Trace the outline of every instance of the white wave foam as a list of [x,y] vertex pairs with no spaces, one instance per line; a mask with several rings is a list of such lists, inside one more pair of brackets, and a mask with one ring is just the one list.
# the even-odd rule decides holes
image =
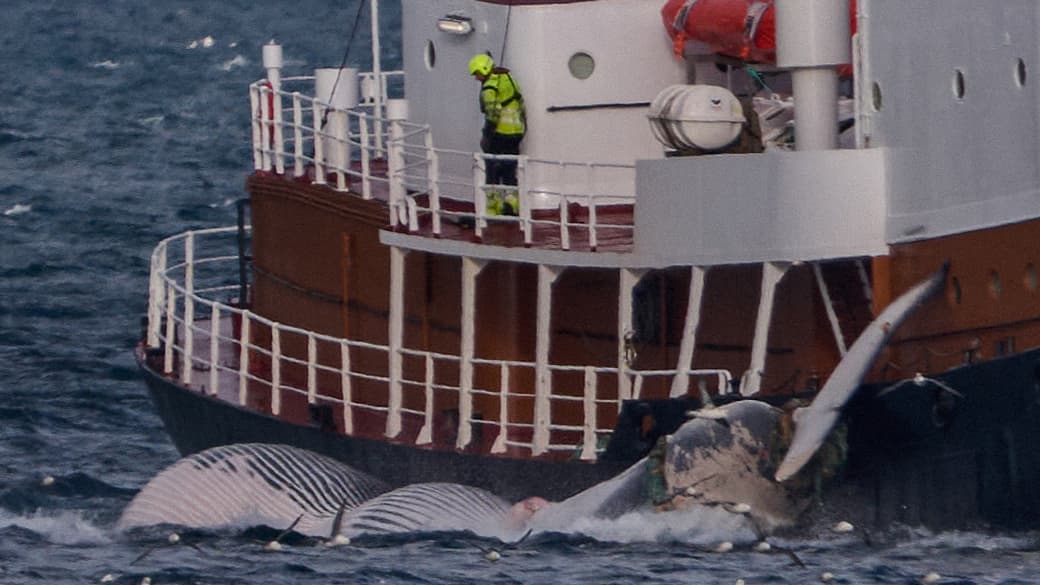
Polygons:
[[187,47],[188,49],[205,48],[211,48],[215,45],[215,41],[212,36],[207,36],[201,39],[195,40],[188,43]]
[[723,542],[751,543],[757,540],[755,532],[745,516],[728,512],[721,508],[698,506],[684,511],[658,512],[647,510],[630,512],[613,519],[579,517],[563,525],[551,521],[552,505],[538,513],[547,515],[547,522],[540,522],[537,515],[531,525],[535,532],[547,531],[586,536],[602,542],[632,543],[643,542],[679,542],[710,547]]
[[12,516],[0,511],[0,528],[15,526],[26,529],[43,536],[51,543],[63,545],[102,545],[111,543],[111,539],[106,535],[105,531],[83,517],[80,512],[66,510],[53,515],[36,513],[25,516]]
[[2,214],[7,217],[19,215],[30,212],[32,209],[32,205],[18,203],[10,208],[6,209]]
[[110,70],[119,68],[122,65],[119,63],[111,60],[105,59],[107,60],[96,62],[91,64],[91,67],[96,68],[101,68]]
[[232,59],[225,61],[221,66],[222,71],[229,71],[234,68],[243,66],[249,63],[248,59],[247,59],[241,55],[237,55]]

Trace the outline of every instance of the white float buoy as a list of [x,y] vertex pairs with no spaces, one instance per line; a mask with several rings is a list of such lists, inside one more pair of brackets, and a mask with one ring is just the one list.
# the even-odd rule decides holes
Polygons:
[[150,577],[146,576],[144,577],[143,577],[140,583],[140,585],[151,585],[152,581]]
[[732,505],[729,509],[730,512],[738,514],[748,514],[751,510],[751,505],[744,503],[739,503]]
[[172,532],[168,537],[168,542],[171,544],[176,544],[180,542],[180,535],[176,532]]
[[767,552],[771,551],[771,545],[765,541],[761,541],[755,545],[754,550],[758,552]]
[[48,487],[52,486],[55,482],[54,476],[46,475],[41,480],[40,485],[44,487]]
[[829,572],[823,572],[820,577],[820,580],[825,583],[827,583],[831,582],[834,578],[834,577],[833,573]]
[[841,521],[836,524],[832,527],[832,531],[836,533],[846,533],[854,531],[854,526],[850,523],[846,521]]
[[107,583],[111,582],[115,580],[115,578],[111,573],[104,575],[101,579],[102,584],[103,583]]
[[733,543],[729,541],[724,541],[719,544],[714,550],[719,553],[723,553],[730,552],[733,548]]
[[275,540],[267,543],[264,547],[266,551],[276,552],[282,550],[282,546],[280,542]]
[[684,490],[684,494],[688,497],[693,497],[697,495],[697,492],[695,488],[696,487],[690,486]]
[[930,572],[922,577],[922,583],[929,585],[939,582],[942,578],[938,573],[934,572]]
[[735,583],[734,585],[745,585],[745,583],[744,579],[740,578],[738,578]]
[[333,547],[338,546],[349,545],[351,541],[349,537],[341,534],[337,534],[336,536],[326,542],[325,545],[328,547]]
[[494,549],[487,551],[485,555],[485,559],[492,562],[499,560],[501,557],[500,553]]

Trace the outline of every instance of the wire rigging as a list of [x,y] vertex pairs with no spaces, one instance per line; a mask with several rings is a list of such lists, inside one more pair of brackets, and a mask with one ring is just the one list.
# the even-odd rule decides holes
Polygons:
[[506,61],[506,48],[510,24],[512,5],[507,6],[507,14],[504,33],[503,35],[502,46],[501,50],[499,54],[500,55],[499,62],[504,68]]
[[[347,63],[354,40],[356,36],[363,12],[365,4],[365,0],[358,0],[358,6],[345,50],[339,66],[337,70],[337,75],[331,91],[329,101],[332,102],[342,75],[343,70]],[[328,121],[329,109],[326,109],[322,117],[321,128],[323,131]]]

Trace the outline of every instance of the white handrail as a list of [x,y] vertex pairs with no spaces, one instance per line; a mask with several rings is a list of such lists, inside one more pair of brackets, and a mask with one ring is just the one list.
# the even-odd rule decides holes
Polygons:
[[[557,245],[564,250],[570,249],[573,229],[585,231],[588,250],[596,251],[603,231],[635,233],[632,221],[614,224],[598,224],[599,208],[604,205],[635,205],[633,164],[577,162],[535,159],[524,155],[499,155],[435,148],[430,127],[402,121],[387,121],[379,104],[385,104],[387,79],[404,73],[388,71],[377,84],[370,73],[360,75],[371,89],[356,109],[342,110],[296,91],[272,90],[264,79],[250,86],[255,169],[283,174],[285,155],[292,156],[294,176],[305,176],[309,164],[313,169],[313,183],[326,185],[329,172],[337,178],[331,188],[342,193],[356,190],[353,179],[361,183],[360,194],[365,199],[373,198],[373,180],[386,184],[391,227],[404,222],[412,233],[420,233],[428,223],[421,220],[428,216],[431,235],[440,236],[442,220],[468,216],[475,222],[478,239],[490,221],[515,223],[524,233],[524,244]],[[484,178],[486,161],[514,161],[517,165],[518,186],[487,185]],[[514,192],[519,204],[518,217],[489,215],[485,200],[489,189]],[[442,189],[446,187],[457,193],[472,193],[473,212],[447,211],[442,208]],[[462,179],[441,175],[441,165],[451,157],[473,157],[473,176]],[[570,221],[567,203],[581,205],[587,209],[587,221]],[[555,209],[560,217],[533,219],[532,210]],[[535,242],[536,225],[551,226],[542,241]],[[310,77],[284,78],[283,85],[312,82]],[[358,152],[358,160],[347,160],[334,152]],[[289,100],[291,116],[282,116],[282,100]],[[378,160],[389,162],[389,169],[373,168]],[[419,204],[419,196],[426,196],[428,204]],[[368,94],[382,92],[381,101]],[[416,221],[410,221],[406,209],[413,213]],[[293,143],[286,147],[286,136]]]
[[[341,405],[343,433],[353,434],[358,409],[390,415],[391,405],[357,401],[352,390],[355,379],[389,386],[393,372],[355,369],[351,351],[375,352],[389,357],[390,346],[334,337],[274,322],[250,311],[201,296],[206,291],[227,291],[228,286],[216,286],[207,276],[211,272],[222,278],[221,266],[238,261],[234,256],[204,256],[205,246],[195,249],[200,238],[235,236],[237,227],[196,230],[162,240],[152,255],[155,282],[150,288],[148,346],[162,349],[164,373],[177,376],[180,383],[193,388],[192,367],[208,372],[206,393],[245,405],[256,404],[251,398],[258,388],[269,390],[271,413],[279,415],[288,393],[306,399],[309,404],[330,403]],[[643,370],[584,364],[543,364],[541,372],[543,395],[531,388],[519,391],[512,386],[512,369],[524,369],[534,374],[540,369],[537,362],[472,357],[471,367],[498,369],[497,387],[483,388],[463,381],[438,379],[460,370],[464,356],[400,347],[400,357],[423,362],[421,379],[410,379],[403,370],[399,375],[402,392],[397,411],[421,417],[423,425],[415,440],[419,445],[434,442],[435,395],[440,392],[497,398],[497,415],[484,420],[479,412],[470,411],[458,421],[459,429],[475,425],[489,425],[498,431],[488,450],[498,455],[512,449],[525,449],[532,455],[545,452],[570,452],[579,459],[592,460],[602,450],[600,438],[610,434],[613,428],[601,426],[600,407],[620,408],[615,389],[620,375],[633,381],[637,399],[650,378],[671,380],[677,376],[692,376],[716,380],[716,393],[728,393],[732,375],[723,369]],[[580,404],[584,414],[580,425],[559,423],[558,404]],[[539,419],[528,422],[511,422],[512,403],[528,404],[523,411],[534,412],[534,403],[541,401]],[[289,336],[306,342],[306,349],[299,357],[285,354],[282,347]],[[337,365],[321,363],[319,345],[339,347],[340,359]],[[318,382],[324,372],[340,379],[338,394],[322,392]],[[563,374],[579,374],[583,381],[579,388],[566,387],[551,380]],[[207,328],[193,322],[194,305],[209,306]],[[270,343],[265,346],[252,338],[257,326],[270,333]],[[238,344],[237,362],[221,363],[221,354]],[[298,388],[285,374],[289,367],[305,373]],[[183,252],[183,261],[170,261],[171,247],[179,243]],[[236,323],[238,335],[223,332],[221,323]],[[197,355],[190,340],[197,334],[202,348]],[[424,404],[422,409],[403,408],[403,404]],[[228,393],[237,381],[237,394]],[[230,385],[222,392],[220,384]],[[198,271],[207,266],[205,275]]]

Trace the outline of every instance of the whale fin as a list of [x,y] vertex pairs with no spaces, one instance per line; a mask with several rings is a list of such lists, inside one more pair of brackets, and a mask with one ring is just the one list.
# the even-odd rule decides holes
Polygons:
[[841,409],[852,397],[880,351],[896,328],[922,303],[942,288],[948,272],[948,264],[944,264],[939,270],[904,293],[887,307],[881,313],[860,335],[807,409],[800,413],[791,445],[775,475],[776,481],[785,481],[799,471],[812,457],[823,443],[839,418]]
[[118,529],[166,523],[196,528],[241,527],[260,525],[279,527],[288,525],[301,534],[320,536],[328,535],[340,508],[352,508],[386,491],[388,487],[380,481],[333,459],[311,452],[283,445],[267,444],[236,444],[213,448],[182,459],[158,474],[137,494],[124,511],[117,524]]

